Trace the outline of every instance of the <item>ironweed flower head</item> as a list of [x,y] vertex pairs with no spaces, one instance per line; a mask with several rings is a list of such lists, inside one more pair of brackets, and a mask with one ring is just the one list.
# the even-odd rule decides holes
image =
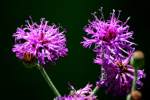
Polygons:
[[29,62],[33,60],[31,59],[35,59],[38,60],[38,63],[43,64],[44,64],[49,61],[53,62],[54,61],[61,57],[65,56],[67,54],[68,50],[66,47],[66,39],[64,33],[66,31],[60,31],[60,28],[55,25],[56,24],[48,25],[48,21],[47,21],[43,18],[41,18],[40,24],[36,24],[38,23],[32,21],[32,18],[31,20],[31,24],[28,19],[26,22],[26,25],[21,27],[17,28],[16,32],[13,35],[14,38],[15,36],[15,44],[12,49],[12,51],[16,53],[16,55],[18,58]]
[[[105,72],[105,77],[101,80],[97,82],[97,85],[100,86],[104,86],[107,90],[107,92],[110,92],[115,95],[125,95],[130,92],[132,84],[132,82],[134,78],[134,71],[135,71],[133,66],[129,65],[129,57],[125,59],[114,59],[114,63],[109,63],[108,61],[104,61],[102,67],[104,68]],[[141,79],[145,77],[144,71],[142,70],[137,70],[137,79],[136,83],[140,89],[141,86],[143,86],[143,84],[141,80]]]
[[105,58],[105,54],[110,55],[110,57],[117,54],[119,57],[124,58],[128,55],[128,51],[132,51],[135,49],[132,47],[134,44],[134,43],[130,41],[134,38],[132,38],[133,32],[129,31],[129,26],[127,24],[127,20],[128,22],[129,18],[124,22],[123,22],[120,20],[119,19],[120,11],[117,17],[114,9],[112,13],[111,14],[110,19],[106,20],[103,17],[102,8],[101,11],[101,18],[98,18],[96,15],[96,13],[92,14],[94,15],[94,19],[91,21],[89,21],[89,24],[85,26],[84,30],[87,34],[87,36],[82,38],[84,38],[84,41],[80,43],[86,48],[90,48],[93,44],[94,48],[94,52],[98,53],[100,58],[103,58],[103,55]]
[[56,97],[55,100],[96,100],[96,96],[92,95],[90,95],[92,91],[91,87],[93,86],[89,84],[88,83],[85,87],[76,91],[77,90],[72,90],[70,94],[71,95],[60,97]]

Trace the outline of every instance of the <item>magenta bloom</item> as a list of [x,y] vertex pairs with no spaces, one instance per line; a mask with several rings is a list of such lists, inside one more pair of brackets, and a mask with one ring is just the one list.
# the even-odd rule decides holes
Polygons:
[[[114,58],[114,63],[109,63],[106,59],[103,63],[102,67],[103,67],[105,71],[104,70],[105,77],[98,82],[96,83],[100,86],[104,86],[107,90],[107,92],[110,92],[115,95],[125,95],[130,92],[132,84],[132,82],[134,78],[134,71],[135,71],[133,67],[130,65],[129,64],[129,58],[128,58],[124,60],[118,59],[119,58],[115,59]],[[143,84],[141,80],[141,79],[145,77],[144,71],[142,70],[137,70],[137,80],[136,82],[139,88],[143,86]]]
[[72,90],[70,94],[71,95],[60,97],[56,97],[55,100],[96,100],[96,96],[92,95],[90,95],[92,91],[91,87],[93,86],[89,84],[88,84],[82,89],[80,89],[76,91],[77,90]]
[[89,23],[86,27],[85,25],[84,31],[87,32],[87,36],[82,38],[84,38],[84,41],[80,43],[86,48],[90,47],[89,48],[93,45],[94,45],[94,52],[98,53],[99,54],[99,58],[103,58],[103,55],[105,58],[105,54],[109,55],[109,57],[112,57],[117,54],[118,57],[124,58],[128,55],[128,51],[132,51],[135,49],[132,46],[134,43],[130,41],[132,38],[133,32],[129,31],[129,26],[125,23],[127,23],[128,19],[124,22],[123,22],[118,19],[119,17],[120,11],[117,17],[115,14],[115,10],[114,9],[109,19],[105,21],[102,15],[102,18],[98,18],[94,13],[94,19],[91,21]]
[[14,38],[15,36],[15,44],[13,48],[12,47],[12,51],[16,53],[16,56],[20,59],[26,60],[27,61],[31,61],[34,57],[34,59],[38,60],[38,63],[43,64],[44,64],[49,61],[51,61],[51,62],[56,60],[60,57],[62,57],[66,55],[68,51],[68,50],[66,47],[66,39],[64,34],[64,31],[60,31],[60,28],[55,25],[56,24],[48,25],[48,21],[47,21],[43,18],[42,17],[40,24],[37,24],[36,22],[32,22],[32,20],[30,24],[28,20],[26,24],[24,27],[17,28],[17,30],[13,35]]

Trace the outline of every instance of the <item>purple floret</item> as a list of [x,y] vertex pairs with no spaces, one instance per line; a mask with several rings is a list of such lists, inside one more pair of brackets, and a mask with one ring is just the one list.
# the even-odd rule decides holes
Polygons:
[[[87,34],[87,36],[83,37],[84,39],[84,41],[80,43],[86,48],[90,48],[93,44],[94,48],[94,52],[96,52],[99,56],[101,59],[108,55],[110,56],[108,57],[112,57],[117,54],[117,56],[122,57],[120,58],[125,58],[129,55],[128,51],[132,51],[135,49],[131,46],[136,44],[132,42],[131,43],[133,32],[129,31],[129,26],[126,24],[129,19],[129,18],[124,22],[123,22],[117,18],[119,18],[120,11],[117,17],[114,9],[109,19],[105,21],[103,17],[99,18],[94,14],[94,18],[93,20],[89,22],[89,24],[85,26],[84,30]],[[102,9],[101,12],[102,14]],[[99,62],[100,64],[100,61]]]
[[92,89],[91,90],[92,85],[88,84],[85,86],[85,87],[76,91],[77,90],[73,90],[70,94],[71,95],[59,97],[57,97],[53,100],[97,100],[95,95],[91,95]]
[[[114,63],[109,63],[108,60],[105,60],[103,63],[102,67],[104,68],[105,72],[105,77],[99,81],[98,80],[97,85],[101,87],[101,86],[106,88],[107,90],[107,92],[109,92],[115,95],[125,95],[130,92],[132,84],[132,82],[134,78],[134,71],[135,71],[133,66],[129,65],[129,58],[128,58],[124,60],[118,59],[114,59]],[[144,70],[137,70],[137,80],[136,82],[139,88],[143,86],[143,84],[141,80],[141,79],[145,77]]]
[[[94,63],[101,65],[101,75],[100,79],[97,83],[98,86],[106,88],[108,92],[111,92],[112,94],[119,95],[125,95],[130,92],[132,84],[133,78],[134,80],[134,74],[135,70],[130,64],[129,66],[129,61],[135,49],[133,45],[137,45],[133,42],[132,43],[133,37],[133,32],[129,30],[129,25],[127,25],[129,18],[124,22],[123,23],[120,19],[119,21],[120,10],[117,16],[115,10],[111,13],[109,20],[105,20],[103,15],[102,8],[101,11],[101,17],[96,16],[96,13],[92,14],[94,15],[94,19],[91,21],[89,21],[89,24],[85,26],[84,31],[88,34],[84,37],[84,41],[80,43],[86,48],[92,48],[93,50],[96,54],[96,58],[94,59]],[[141,79],[145,77],[144,71],[142,70],[137,70],[137,80],[136,82],[139,88],[143,85]]]
[[31,23],[30,24],[28,20],[26,24],[26,25],[22,27],[17,28],[17,30],[13,35],[14,38],[15,36],[15,44],[12,49],[12,51],[16,53],[16,56],[20,59],[24,59],[29,60],[32,58],[36,58],[40,64],[44,64],[49,61],[53,62],[54,61],[58,59],[59,57],[63,57],[67,55],[68,50],[66,47],[66,39],[64,33],[66,31],[60,31],[60,28],[55,25],[56,24],[48,25],[48,21],[47,21],[43,18],[41,18],[41,20],[40,24],[38,24],[35,22],[31,21]]

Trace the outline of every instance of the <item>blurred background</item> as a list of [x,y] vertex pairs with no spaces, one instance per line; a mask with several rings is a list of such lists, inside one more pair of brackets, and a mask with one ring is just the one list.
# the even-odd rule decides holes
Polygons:
[[[147,97],[146,91],[150,88],[149,84],[150,66],[149,68],[150,62],[150,44],[149,42],[150,26],[148,22],[150,17],[148,16],[149,12],[149,8],[148,1],[142,0],[143,1],[133,0],[6,0],[4,1],[0,1],[0,63],[1,61],[0,70],[0,99],[3,100],[49,100],[53,100],[54,95],[43,78],[38,70],[34,68],[32,69],[25,68],[21,61],[17,59],[15,55],[11,50],[14,43],[14,38],[12,38],[12,34],[16,31],[16,28],[21,26],[25,24],[25,20],[29,19],[29,16],[32,16],[33,21],[40,22],[40,18],[45,18],[51,23],[55,23],[61,26],[67,30],[66,36],[67,38],[67,46],[69,50],[68,56],[60,59],[55,64],[51,64],[45,68],[47,72],[62,95],[68,94],[70,89],[67,83],[71,83],[77,89],[84,87],[87,83],[91,83],[95,85],[95,81],[97,80],[100,73],[99,66],[93,63],[93,60],[95,56],[91,49],[86,49],[81,46],[80,43],[83,40],[82,37],[85,33],[82,28],[88,23],[88,20],[94,17],[90,14],[96,11],[101,7],[105,8],[103,10],[106,20],[109,16],[110,12],[112,12],[112,9],[118,10],[122,10],[120,18],[121,20],[125,21],[128,16],[132,16],[128,23],[130,26],[130,30],[134,32],[134,41],[139,45],[135,48],[138,50],[142,50],[145,54],[146,63],[144,67],[147,75],[146,79],[144,81],[144,86],[141,90],[143,94],[143,100],[150,100],[145,98]],[[114,97],[110,94],[106,95],[104,91],[100,90],[97,94],[100,100],[124,100],[123,97]]]

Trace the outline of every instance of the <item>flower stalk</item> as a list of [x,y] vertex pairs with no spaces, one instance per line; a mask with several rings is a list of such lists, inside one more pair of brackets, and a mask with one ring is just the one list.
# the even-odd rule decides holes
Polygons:
[[38,64],[38,68],[45,80],[48,84],[49,86],[53,91],[56,96],[61,96],[61,95],[54,85],[52,81],[48,75],[43,67]]
[[[134,76],[134,78],[132,84],[131,93],[136,90],[136,86],[137,74],[137,67],[135,67]],[[126,100],[131,100],[131,94],[128,94]]]
[[[136,86],[137,74],[137,64],[136,66],[135,61],[133,61],[134,63],[133,62],[134,68],[134,78],[132,82],[131,93],[135,90],[136,90]],[[126,98],[126,100],[131,100],[131,94],[128,94]]]
[[[101,71],[100,80],[104,80],[104,74],[105,72],[103,66],[101,66]],[[99,89],[100,89],[100,85],[97,85],[93,90],[91,94],[92,95],[96,94]],[[104,57],[104,54],[103,55]],[[103,61],[102,60],[102,62],[103,62]]]
[[[131,93],[135,91],[136,91],[136,87],[137,75],[137,71],[140,65],[141,65],[141,61],[144,57],[143,55],[142,58],[137,57],[137,56],[136,52],[137,53],[136,51],[133,55],[133,58],[131,60],[131,64],[133,65],[134,69],[134,78],[132,82]],[[128,94],[126,100],[131,100],[131,94]],[[138,51],[138,53],[139,53],[139,52]]]
[[91,93],[91,95],[92,95],[96,94],[99,89],[99,86],[96,86]]
[[136,85],[137,75],[137,68],[135,66],[134,77],[132,84],[132,90],[130,91],[134,91],[136,89]]

